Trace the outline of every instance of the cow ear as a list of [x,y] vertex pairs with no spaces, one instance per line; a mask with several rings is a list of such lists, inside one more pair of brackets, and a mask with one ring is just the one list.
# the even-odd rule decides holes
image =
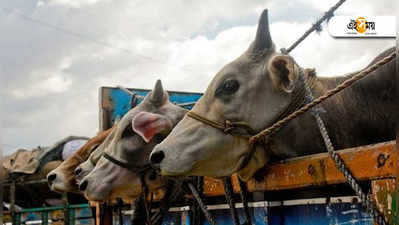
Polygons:
[[273,83],[277,88],[282,90],[288,93],[292,92],[295,86],[295,82],[297,79],[296,66],[294,61],[291,56],[283,55],[277,55],[279,56],[274,56],[270,61],[269,66],[268,66],[271,79]]
[[135,132],[143,138],[146,143],[150,142],[153,137],[157,134],[165,133],[169,132],[172,128],[173,126],[171,122],[164,116],[163,115],[146,112],[140,112],[133,118],[132,123],[132,127],[134,132]]

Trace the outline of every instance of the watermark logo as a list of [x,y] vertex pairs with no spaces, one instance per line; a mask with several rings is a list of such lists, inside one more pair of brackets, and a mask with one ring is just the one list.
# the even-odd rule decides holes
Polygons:
[[367,16],[336,16],[331,18],[328,25],[330,34],[334,37],[396,37],[396,18],[393,16],[373,16],[375,17]]
[[355,30],[359,33],[364,33],[367,31],[374,31],[375,29],[375,22],[368,22],[365,17],[359,17],[354,20],[355,19],[351,19],[347,27],[349,30]]

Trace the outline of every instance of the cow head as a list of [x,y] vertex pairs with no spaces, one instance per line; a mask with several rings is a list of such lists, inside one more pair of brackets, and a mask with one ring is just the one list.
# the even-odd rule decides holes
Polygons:
[[76,183],[79,184],[83,178],[91,172],[94,168],[96,164],[101,157],[104,151],[104,150],[109,143],[116,131],[116,129],[113,129],[111,133],[107,136],[103,143],[100,144],[90,155],[87,159],[87,160],[82,163],[76,167],[74,171],[75,179]]
[[[299,68],[291,57],[276,52],[269,30],[267,10],[264,10],[260,18],[255,39],[247,50],[237,59],[223,67],[216,75],[201,98],[194,107],[192,111],[210,120],[222,123],[226,121],[241,121],[245,122],[256,131],[260,131],[272,123],[287,107],[291,101],[293,91],[297,80],[297,72]],[[260,168],[268,162],[269,156],[262,147],[258,146],[246,167],[241,168],[241,164],[250,150],[248,139],[227,134],[222,131],[190,117],[186,116],[173,130],[169,136],[152,151],[151,162],[156,166],[160,167],[162,175],[177,176],[191,175],[220,177],[229,176],[236,171],[243,180],[249,179]]]
[[107,130],[100,133],[95,137],[91,139],[71,156],[55,169],[47,175],[47,179],[50,187],[52,191],[63,192],[79,192],[79,188],[76,181],[75,176],[75,170],[83,161],[87,159],[94,150],[102,143],[112,130],[113,128]]
[[[149,163],[149,156],[154,146],[162,141],[172,129],[183,117],[185,113],[184,109],[171,103],[168,99],[168,93],[164,91],[161,82],[157,81],[154,90],[147,95],[141,104],[131,110],[121,119],[116,128],[115,133],[104,148],[104,154],[111,156],[112,160],[103,155],[99,160],[92,171],[80,182],[80,188],[85,191],[86,197],[91,200],[100,201],[108,199],[110,196],[117,197],[116,193],[123,189],[125,198],[127,194],[132,198],[137,198],[142,192],[143,181],[150,190],[154,190],[161,187],[164,183],[161,177],[152,170]],[[131,169],[124,166],[125,164],[131,166]],[[123,164],[115,163],[115,159]]]

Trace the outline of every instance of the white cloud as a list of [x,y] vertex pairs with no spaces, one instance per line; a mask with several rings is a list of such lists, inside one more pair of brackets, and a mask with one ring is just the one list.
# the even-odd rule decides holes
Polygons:
[[26,87],[22,89],[15,89],[10,91],[11,95],[17,99],[36,97],[42,97],[44,96],[67,91],[70,86],[73,83],[60,75],[51,75],[51,76],[44,80],[37,80],[36,83],[32,83],[29,87]]
[[49,1],[40,1],[38,2],[38,6],[42,6],[42,5],[46,4],[46,2],[50,4],[57,4],[62,5],[79,8],[80,7],[88,5],[94,4],[101,1],[102,0],[51,0]]

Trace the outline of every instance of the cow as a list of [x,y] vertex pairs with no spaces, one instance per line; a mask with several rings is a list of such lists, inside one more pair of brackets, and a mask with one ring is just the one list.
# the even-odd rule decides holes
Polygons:
[[[169,136],[156,146],[150,156],[152,166],[160,168],[162,176],[200,176],[223,177],[237,173],[240,178],[245,181],[253,177],[256,171],[265,166],[271,161],[326,151],[314,117],[309,112],[295,119],[272,137],[267,146],[257,145],[252,149],[247,137],[268,127],[285,115],[294,111],[306,103],[304,89],[306,80],[315,98],[322,95],[356,73],[327,78],[317,76],[314,69],[304,69],[297,64],[293,57],[277,52],[269,31],[268,13],[265,9],[260,18],[255,39],[243,54],[220,70],[213,79],[202,97],[192,109],[193,114],[188,113],[171,132]],[[398,116],[395,87],[396,72],[395,59],[376,70],[366,78],[320,105],[326,112],[321,115],[326,125],[334,146],[338,149],[392,140],[395,138],[395,120]],[[234,134],[227,133],[210,125],[209,120],[223,125],[227,121],[246,125],[234,130]],[[395,52],[395,47],[382,53],[374,61]]]
[[95,165],[102,155],[105,148],[108,144],[110,139],[111,141],[115,132],[114,128],[108,135],[102,143],[90,154],[88,158],[75,168],[74,175],[75,173],[75,179],[78,185],[84,177],[90,173],[93,168],[94,170]]
[[79,193],[79,188],[76,181],[75,176],[75,169],[82,163],[87,160],[90,155],[105,139],[112,131],[113,127],[109,129],[101,132],[96,136],[92,138],[84,145],[79,149],[70,157],[64,161],[55,169],[48,173],[47,177],[48,183],[52,191],[61,192],[70,192]]
[[150,167],[149,156],[155,145],[161,142],[178,122],[182,119],[186,112],[185,109],[170,102],[168,93],[164,91],[161,83],[158,79],[154,88],[139,105],[132,109],[126,114],[122,118],[111,135],[105,140],[102,154],[97,154],[97,161],[95,167],[80,183],[80,190],[84,191],[87,198],[93,201],[103,201],[107,199],[111,196],[116,196],[115,191],[119,193],[124,189],[124,195],[128,195],[134,199],[140,196],[143,192],[143,186],[147,187],[150,192],[164,187],[167,182]]

